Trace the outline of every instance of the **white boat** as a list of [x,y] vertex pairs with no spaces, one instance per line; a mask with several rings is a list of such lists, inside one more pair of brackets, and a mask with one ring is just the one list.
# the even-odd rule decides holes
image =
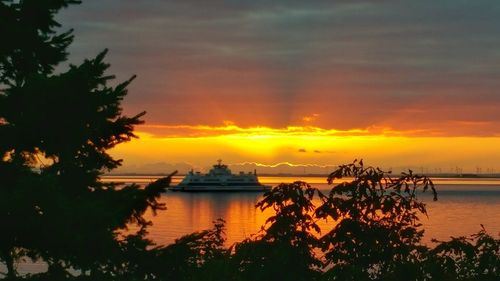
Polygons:
[[187,192],[192,191],[251,191],[267,191],[272,187],[259,183],[256,171],[247,173],[241,172],[238,174],[233,174],[227,165],[222,164],[222,160],[218,160],[218,163],[214,165],[206,175],[199,172],[190,171],[177,186],[173,186],[170,190],[175,191],[183,191]]

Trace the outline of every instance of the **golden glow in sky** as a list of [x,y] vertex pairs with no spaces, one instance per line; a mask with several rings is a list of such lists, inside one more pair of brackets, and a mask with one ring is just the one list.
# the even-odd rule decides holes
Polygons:
[[290,166],[297,165],[311,165],[316,166],[337,165],[361,158],[373,165],[395,169],[417,167],[433,172],[450,172],[460,168],[466,171],[475,172],[478,167],[489,171],[499,168],[496,159],[500,159],[499,137],[464,137],[420,136],[416,131],[399,132],[384,128],[360,129],[343,131],[310,126],[306,127],[296,126],[284,128],[254,127],[243,128],[226,121],[224,126],[189,126],[185,125],[173,126],[162,125],[140,126],[137,131],[139,138],[115,148],[112,152],[114,156],[125,159],[124,168],[159,163],[187,163],[195,167],[207,167],[221,157],[226,163],[233,164],[256,163],[262,167],[269,167],[283,162]]
[[429,5],[419,1],[315,1],[223,1],[216,5],[210,1],[144,1],[140,2],[106,1],[86,1],[77,9],[67,9],[60,15],[63,26],[74,28],[77,36],[71,52],[74,63],[93,56],[105,46],[112,51],[107,59],[114,75],[122,81],[136,73],[138,78],[129,86],[129,93],[123,103],[124,113],[131,116],[146,110],[147,125],[137,127],[140,139],[119,146],[112,151],[115,156],[123,159],[128,171],[138,171],[145,165],[162,170],[173,168],[156,163],[184,163],[203,168],[220,158],[229,163],[253,162],[268,165],[284,162],[295,164],[328,165],[348,162],[361,157],[368,163],[386,167],[421,167],[446,171],[458,168],[473,172],[478,168],[500,170],[500,114],[500,67],[500,29],[500,18],[495,8],[472,1],[442,1],[429,12]]

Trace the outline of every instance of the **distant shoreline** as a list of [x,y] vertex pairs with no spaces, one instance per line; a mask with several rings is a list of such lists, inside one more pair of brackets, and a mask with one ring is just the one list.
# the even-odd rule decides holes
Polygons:
[[[500,174],[443,174],[445,173],[439,174],[434,174],[430,173],[425,175],[431,178],[462,178],[469,179],[486,178],[484,179],[491,178],[500,178]],[[298,174],[284,173],[272,174],[260,173],[259,176],[268,177],[322,177],[326,178],[330,174]],[[109,173],[102,175],[105,176],[113,177],[118,176],[167,176],[171,173]],[[175,176],[184,176],[187,174],[180,174],[180,173]],[[395,177],[401,174],[393,174]],[[422,174],[420,173],[414,173],[417,174]]]

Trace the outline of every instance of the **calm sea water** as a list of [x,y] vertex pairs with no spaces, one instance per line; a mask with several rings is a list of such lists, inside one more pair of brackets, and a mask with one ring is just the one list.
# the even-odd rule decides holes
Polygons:
[[[214,220],[221,218],[227,221],[227,236],[229,244],[239,241],[258,232],[272,212],[267,210],[263,212],[255,208],[255,204],[262,198],[262,193],[193,193],[167,192],[161,197],[161,201],[166,203],[167,210],[160,212],[155,216],[150,213],[145,214],[153,223],[149,234],[151,239],[159,244],[168,244],[173,242],[182,235],[211,227]],[[441,240],[454,236],[470,235],[480,230],[482,224],[488,232],[494,235],[500,235],[500,179],[459,179],[446,178],[434,180],[438,193],[438,201],[433,201],[430,193],[423,193],[420,198],[427,203],[428,217],[422,216],[421,221],[425,230],[425,237],[424,242],[429,243],[434,238]],[[284,182],[292,182],[296,180],[303,180],[323,191],[328,191],[331,187],[326,182],[326,178],[314,177],[260,177],[260,181],[265,184],[274,185]],[[107,177],[106,180],[146,184],[156,179],[156,177]],[[321,223],[325,230],[329,227],[328,223]],[[176,177],[173,184],[177,183],[182,178]]]
[[[222,218],[226,221],[228,244],[240,241],[258,232],[267,219],[271,215],[271,211],[262,212],[255,208],[255,204],[262,198],[262,193],[192,193],[168,192],[163,194],[160,200],[166,204],[167,210],[159,212],[156,216],[147,212],[146,217],[152,221],[153,225],[149,230],[149,237],[159,245],[170,244],[183,235],[211,227],[214,220]],[[448,179],[434,179],[438,193],[438,201],[434,202],[430,194],[422,194],[421,199],[427,203],[428,217],[421,218],[425,232],[424,242],[430,244],[432,237],[443,241],[451,236],[470,235],[480,230],[482,223],[489,233],[496,236],[500,235],[500,179]],[[296,180],[302,180],[321,190],[328,191],[331,187],[326,182],[326,178],[312,177],[260,177],[260,181],[265,184],[274,185],[284,182],[292,182]],[[123,177],[109,176],[102,180],[107,181],[146,184],[157,179],[159,177],[143,176]],[[18,265],[18,270],[23,273],[46,271],[46,265],[42,263],[25,262]],[[322,223],[321,227],[326,230],[332,224]],[[175,177],[173,184],[178,183],[182,177]],[[0,264],[0,272],[5,270]]]

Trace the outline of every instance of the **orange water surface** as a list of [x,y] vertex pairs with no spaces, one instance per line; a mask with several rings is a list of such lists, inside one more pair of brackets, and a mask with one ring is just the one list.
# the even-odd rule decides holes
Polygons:
[[[167,192],[159,199],[166,204],[167,210],[159,212],[155,217],[149,212],[145,216],[153,222],[149,235],[157,244],[169,244],[181,236],[192,232],[210,228],[213,221],[219,218],[226,220],[228,244],[240,241],[258,232],[268,217],[273,213],[269,210],[263,211],[255,208],[255,204],[262,198],[262,193],[195,193]],[[500,179],[466,179],[444,178],[434,180],[438,193],[438,201],[434,202],[430,194],[426,193],[421,195],[421,199],[427,203],[428,217],[422,216],[421,221],[426,232],[424,242],[429,244],[432,238],[441,239],[447,239],[451,236],[459,236],[473,234],[480,230],[482,224],[490,234],[500,235]],[[320,189],[326,191],[331,187],[326,183],[326,179],[321,177],[260,177],[260,181],[265,184],[276,185],[282,182],[292,182],[296,180],[303,180]],[[158,177],[143,177],[114,177],[104,179],[113,181],[134,182],[144,184],[154,180]],[[320,226],[326,231],[332,224],[327,222],[321,222]],[[175,177],[173,184],[177,183],[182,177]]]

